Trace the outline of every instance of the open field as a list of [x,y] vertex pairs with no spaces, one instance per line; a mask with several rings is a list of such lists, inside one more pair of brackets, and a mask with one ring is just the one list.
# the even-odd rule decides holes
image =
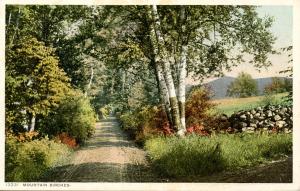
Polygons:
[[[216,107],[218,112],[223,113],[227,115],[231,115],[232,114],[236,111],[242,110],[246,110],[254,108],[260,106],[264,106],[265,104],[263,100],[266,99],[265,96],[254,96],[256,97],[238,98],[230,98],[214,100],[212,102],[218,105]],[[283,98],[289,94],[286,93],[275,94],[272,102],[276,103],[274,104],[279,104],[283,102]]]

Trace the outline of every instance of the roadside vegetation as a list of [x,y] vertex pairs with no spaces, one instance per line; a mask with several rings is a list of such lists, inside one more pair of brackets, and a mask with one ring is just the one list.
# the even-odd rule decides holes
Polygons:
[[16,136],[9,132],[6,134],[5,153],[5,181],[9,182],[14,181],[20,182],[29,181],[36,181],[48,170],[57,166],[63,165],[68,159],[71,153],[71,149],[66,145],[61,143],[57,140],[51,140],[47,137],[42,137],[36,132],[27,133],[19,134],[19,136]]
[[159,137],[152,139],[146,141],[145,148],[149,154],[150,159],[155,168],[163,175],[180,179],[180,177],[202,176],[225,171],[232,171],[247,167],[280,159],[292,154],[292,134],[228,134],[220,135],[222,134],[209,137],[193,135],[186,136],[185,138],[179,138],[174,136],[166,137]]
[[[5,132],[6,136],[5,149],[5,180],[10,181],[35,181],[50,168],[63,164],[73,150],[77,148],[94,134],[96,119],[104,119],[113,113],[118,117],[123,130],[127,131],[134,141],[149,151],[152,163],[159,172],[164,172],[168,176],[185,176],[189,171],[194,175],[212,173],[228,169],[233,169],[263,162],[291,153],[291,135],[214,135],[213,129],[221,125],[220,121],[223,113],[230,114],[235,111],[264,104],[280,103],[281,95],[272,96],[285,90],[289,92],[290,99],[292,90],[282,89],[283,84],[276,79],[266,90],[270,96],[262,98],[246,98],[236,99],[233,104],[229,99],[218,105],[210,100],[210,92],[200,87],[186,93],[186,77],[202,80],[211,77],[221,75],[247,60],[257,69],[270,66],[269,55],[277,53],[276,40],[270,29],[274,20],[270,17],[260,18],[255,6],[235,6],[219,5],[215,6],[197,5],[160,6],[155,5],[137,6],[31,5],[6,5],[5,52]],[[256,87],[250,75],[241,74],[242,83],[232,83],[230,95],[241,97],[256,95]],[[286,49],[291,52],[292,47]],[[293,71],[288,68],[287,73]],[[244,59],[245,54],[249,59]]]

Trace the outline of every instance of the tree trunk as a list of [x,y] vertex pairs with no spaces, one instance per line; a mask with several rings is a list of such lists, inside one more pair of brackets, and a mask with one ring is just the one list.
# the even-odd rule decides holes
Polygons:
[[167,117],[171,126],[173,125],[173,120],[172,118],[170,104],[169,99],[169,95],[167,89],[166,83],[164,77],[162,73],[162,69],[160,65],[156,64],[155,67],[156,67],[156,71],[158,79],[160,90],[160,96],[166,111]]
[[122,72],[122,85],[121,90],[124,95],[125,90],[126,78],[126,70],[125,70],[123,71]]
[[92,82],[94,75],[94,70],[92,65],[91,68],[91,75],[88,86],[87,87],[85,94],[85,97],[87,97],[89,89],[91,88]]
[[181,37],[181,43],[180,58],[178,70],[179,81],[178,86],[178,92],[179,106],[181,123],[184,129],[186,128],[185,117],[185,94],[186,88],[185,84],[186,72],[186,65],[187,49],[188,49],[187,45],[187,41],[184,37],[186,33],[186,27],[184,23],[185,17],[185,7],[183,6],[181,6],[180,14],[181,30],[180,39]]
[[187,46],[182,46],[181,54],[180,58],[179,69],[179,76],[178,93],[179,107],[180,113],[180,117],[182,125],[184,129],[186,128],[185,119],[185,94],[186,88],[185,84],[186,70],[186,60]]
[[19,20],[20,14],[21,12],[20,7],[19,5],[18,12],[18,13],[16,21],[16,29],[14,31],[10,44],[12,46],[14,42],[15,36],[18,30],[19,24]]
[[6,25],[10,25],[11,19],[12,12],[11,14],[11,12],[9,13],[8,24]]
[[35,127],[36,117],[33,113],[30,120],[30,125],[29,132],[30,132],[34,131]]
[[160,55],[161,59],[157,60],[155,64],[162,64],[163,66],[163,73],[166,84],[168,91],[171,110],[172,119],[173,123],[173,127],[177,132],[180,136],[184,135],[184,130],[181,124],[180,119],[180,114],[178,105],[178,101],[176,96],[176,92],[172,75],[171,70],[170,62],[167,58],[167,52],[164,46],[164,41],[160,28],[161,27],[159,17],[157,11],[157,6],[153,4],[152,8],[152,12],[154,20],[154,26],[153,26],[156,36],[156,40],[158,45],[159,51],[158,55]]
[[[150,39],[152,47],[153,55],[154,58],[151,61],[153,64],[155,72],[156,79],[157,81],[160,98],[160,101],[164,107],[170,126],[173,126],[170,104],[169,99],[169,95],[161,66],[159,63],[158,47],[156,39],[156,35],[154,29],[153,24],[151,24],[149,25],[150,29]],[[152,18],[152,16],[150,10],[148,10],[148,17],[151,18]]]
[[110,94],[113,95],[114,93],[114,87],[115,79],[113,75],[112,78],[112,83],[111,81],[112,84],[110,90]]
[[8,21],[6,27],[6,34],[7,34],[9,26],[10,26],[11,21],[11,17],[12,13],[10,11]]

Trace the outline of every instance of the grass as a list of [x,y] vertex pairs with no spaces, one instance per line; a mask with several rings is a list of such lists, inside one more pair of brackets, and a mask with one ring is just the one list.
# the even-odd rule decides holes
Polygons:
[[210,137],[202,137],[194,135],[191,135],[184,138],[179,138],[174,136],[170,137],[158,137],[146,141],[145,147],[150,157],[152,163],[159,173],[165,176],[177,178],[183,177],[211,175],[211,174],[225,171],[232,171],[266,162],[272,160],[281,158],[292,153],[292,135],[288,134],[274,134],[270,135],[264,134],[238,134],[234,135],[230,134],[225,134],[223,135],[217,135]]
[[266,102],[270,101],[274,104],[281,104],[283,100],[282,98],[288,95],[288,93],[281,93],[280,94],[276,94],[273,98],[264,96],[259,96],[244,98],[228,98],[224,99],[214,100],[212,102],[217,104],[216,108],[219,113],[223,113],[227,115],[231,115],[232,114],[236,111],[243,110],[247,110],[261,106],[267,105],[266,104]]

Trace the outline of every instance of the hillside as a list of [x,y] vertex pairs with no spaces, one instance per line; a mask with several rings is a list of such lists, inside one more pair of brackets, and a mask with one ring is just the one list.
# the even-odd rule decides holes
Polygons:
[[[225,76],[220,78],[219,78],[210,82],[203,84],[205,86],[210,87],[214,94],[213,99],[220,99],[228,97],[226,94],[227,93],[227,89],[231,82],[235,80],[235,77]],[[269,77],[265,78],[258,78],[254,80],[256,80],[258,85],[259,95],[262,95],[264,90],[265,86],[271,83],[272,81],[272,77]],[[187,85],[187,90],[188,90],[194,86],[191,85]],[[287,78],[284,77],[278,77],[283,80]]]

